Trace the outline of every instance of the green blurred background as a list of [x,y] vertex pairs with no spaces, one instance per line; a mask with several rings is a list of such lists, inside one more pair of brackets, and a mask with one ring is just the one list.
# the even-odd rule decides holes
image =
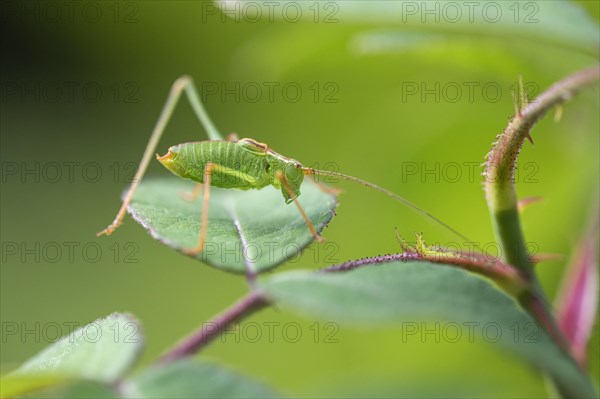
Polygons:
[[[11,2],[3,3],[1,137],[2,177],[1,207],[2,261],[1,273],[2,371],[7,372],[50,343],[58,325],[67,333],[66,323],[84,324],[115,311],[130,311],[142,321],[148,342],[142,363],[148,363],[176,341],[246,292],[245,279],[204,266],[159,244],[130,218],[112,237],[95,238],[95,233],[112,221],[127,179],[138,161],[172,82],[183,73],[193,76],[199,88],[217,88],[219,93],[207,95],[206,107],[221,132],[254,138],[307,165],[334,164],[340,171],[370,180],[405,196],[484,245],[493,241],[478,166],[514,110],[510,92],[520,74],[536,93],[567,74],[597,62],[597,56],[546,41],[464,33],[364,20],[323,23],[327,3],[319,3],[320,19],[293,23],[283,20],[222,19],[210,3],[187,1],[81,2],[71,13],[63,3],[58,3],[63,16],[57,22],[43,2]],[[257,343],[243,338],[239,331],[214,344],[201,355],[242,371],[295,396],[310,396],[373,393],[393,396],[402,394],[538,397],[545,394],[543,379],[529,367],[481,342],[436,343],[434,338],[401,340],[399,326],[373,331],[340,326],[333,343],[325,343],[326,325],[320,321],[316,343],[314,323],[273,309],[252,317],[251,322],[299,323],[303,337],[296,343],[288,342],[276,328],[273,343],[264,335]],[[560,124],[547,117],[534,130],[535,146],[527,144],[522,152],[519,196],[542,195],[544,200],[528,209],[523,218],[526,236],[541,252],[564,254],[565,259],[542,263],[537,270],[550,297],[555,295],[565,263],[581,233],[598,188],[598,87],[567,104]],[[274,271],[302,268],[316,269],[355,258],[398,252],[394,226],[406,237],[421,231],[429,241],[456,241],[450,234],[382,195],[351,184],[344,184],[337,215],[324,233],[330,246],[313,244],[302,257]],[[187,103],[181,103],[159,147],[159,153],[172,144],[206,138]],[[590,346],[594,379],[598,381],[598,326]],[[598,22],[598,1],[575,3]],[[401,41],[374,40],[366,32],[403,36]],[[149,171],[150,175],[169,175],[154,161]],[[491,83],[503,92],[486,96],[483,86]],[[422,97],[422,87],[437,87],[448,89]],[[296,103],[293,89],[283,90],[285,84],[303,89]],[[39,261],[23,250],[38,246]],[[255,87],[262,87],[262,99],[254,101]],[[6,334],[5,326],[18,326],[17,334]],[[97,262],[90,261],[96,248],[102,249]],[[64,252],[52,263],[57,244]],[[41,335],[20,335],[27,329],[37,330]],[[475,84],[472,98],[468,97],[468,84]],[[240,95],[223,93],[221,84]],[[456,101],[452,87],[462,87]],[[72,260],[65,248],[74,245]],[[275,84],[271,102],[268,86]],[[409,86],[419,92],[408,96]],[[26,167],[35,171],[21,176]]]

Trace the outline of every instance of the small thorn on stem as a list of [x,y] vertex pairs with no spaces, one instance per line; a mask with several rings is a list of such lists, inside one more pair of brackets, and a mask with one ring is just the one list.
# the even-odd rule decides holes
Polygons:
[[546,253],[541,253],[531,256],[531,260],[536,264],[540,262],[547,261],[551,261],[560,260],[564,259],[564,255],[560,254]]
[[403,252],[404,253],[416,253],[415,249],[408,244],[408,243],[400,234],[397,227],[395,227],[395,231],[396,239],[399,245]]
[[526,208],[535,203],[539,202],[543,200],[543,197],[539,196],[530,196],[532,197],[527,197],[522,199],[518,201],[518,205],[517,205],[519,213],[523,213]]
[[515,116],[521,117],[521,112],[519,106],[519,102],[517,97],[517,93],[514,91],[512,91],[512,93],[513,103]]
[[520,103],[520,109],[521,111],[525,109],[528,103],[528,100],[527,95],[524,88],[523,79],[522,75],[519,75],[519,83]]
[[530,131],[527,131],[526,133],[526,137],[531,144],[534,145],[534,142],[532,137]]
[[556,107],[556,110],[554,116],[554,120],[557,124],[562,119],[564,108],[562,104],[558,104]]

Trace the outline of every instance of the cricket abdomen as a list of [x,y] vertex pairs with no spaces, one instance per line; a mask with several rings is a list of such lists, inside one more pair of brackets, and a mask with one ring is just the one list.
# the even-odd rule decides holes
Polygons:
[[216,187],[245,189],[262,188],[272,183],[268,173],[268,166],[265,156],[247,151],[236,142],[224,141],[201,141],[181,144],[171,147],[172,158],[170,163],[160,160],[165,166],[178,176],[200,183],[204,183],[204,169],[210,163],[215,165],[211,177],[211,185]]

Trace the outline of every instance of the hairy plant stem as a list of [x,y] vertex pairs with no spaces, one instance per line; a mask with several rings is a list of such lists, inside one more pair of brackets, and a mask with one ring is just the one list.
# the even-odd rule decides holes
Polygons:
[[269,301],[257,290],[253,290],[248,294],[223,312],[210,321],[204,323],[193,333],[189,336],[185,338],[164,354],[158,361],[160,363],[168,363],[189,356],[196,354],[198,352],[229,328],[250,315],[270,305]]
[[502,247],[504,261],[516,267],[531,271],[532,265],[526,246],[520,222],[517,197],[514,182],[514,172],[518,156],[525,139],[531,139],[530,132],[534,125],[553,107],[571,98],[576,92],[598,80],[600,71],[600,67],[596,66],[576,73],[555,84],[519,111],[511,120],[507,128],[497,138],[488,156],[484,173],[486,197],[497,237]]
[[[503,261],[522,270],[523,274],[530,284],[530,289],[518,296],[519,303],[543,326],[559,345],[568,353],[570,352],[564,335],[558,326],[534,272],[532,260],[528,252],[521,226],[516,190],[514,184],[514,172],[519,153],[526,138],[532,141],[530,133],[534,125],[553,107],[570,99],[575,93],[597,81],[600,75],[600,67],[594,66],[571,75],[553,85],[533,101],[518,110],[503,133],[499,135],[488,156],[484,171],[486,197],[496,237],[502,249]],[[581,396],[578,387],[569,386],[568,382],[553,380],[562,397]]]

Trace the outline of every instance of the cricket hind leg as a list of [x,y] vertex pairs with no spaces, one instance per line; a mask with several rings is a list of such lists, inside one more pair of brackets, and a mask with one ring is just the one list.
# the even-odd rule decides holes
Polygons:
[[317,242],[323,242],[326,240],[318,234],[314,226],[306,214],[303,208],[299,202],[297,198],[294,198],[295,194],[294,193],[282,172],[278,171],[276,174],[276,177],[284,188],[285,188],[293,199],[293,201],[299,211],[311,233]]
[[213,163],[208,163],[205,167],[203,172],[204,176],[202,185],[203,191],[203,196],[201,220],[198,243],[195,247],[184,249],[183,252],[191,256],[196,256],[204,250],[206,239],[208,223],[208,217],[210,194],[210,185],[213,171],[217,168],[217,165]]
[[173,113],[181,94],[185,91],[188,99],[196,115],[206,131],[210,140],[218,140],[222,139],[219,133],[206,112],[199,97],[191,77],[187,76],[182,76],[173,83],[166,101],[148,142],[137,171],[131,184],[127,190],[120,208],[113,222],[106,228],[98,233],[97,236],[105,234],[110,235],[115,229],[121,225],[128,207],[132,200],[135,192],[145,174],[150,161],[155,151],[159,141],[164,132],[165,128]]

